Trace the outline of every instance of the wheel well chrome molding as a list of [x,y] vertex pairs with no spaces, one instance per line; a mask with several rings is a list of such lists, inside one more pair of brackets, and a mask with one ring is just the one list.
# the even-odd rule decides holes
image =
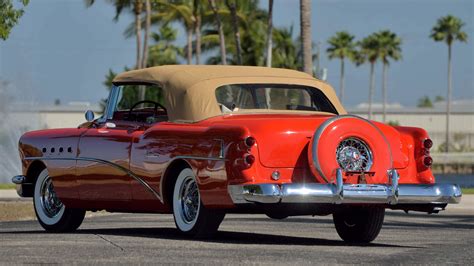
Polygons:
[[349,118],[353,118],[361,120],[367,123],[372,127],[377,130],[377,132],[381,135],[388,147],[390,158],[390,166],[389,170],[393,168],[393,158],[391,146],[388,140],[381,130],[371,121],[362,117],[354,115],[347,114],[345,115],[338,115],[331,118],[322,123],[320,127],[316,130],[313,136],[313,144],[311,148],[312,154],[313,165],[315,166],[316,170],[323,179],[329,184],[329,181],[322,171],[319,161],[317,151],[319,139],[324,131],[329,125],[335,121],[342,119]]

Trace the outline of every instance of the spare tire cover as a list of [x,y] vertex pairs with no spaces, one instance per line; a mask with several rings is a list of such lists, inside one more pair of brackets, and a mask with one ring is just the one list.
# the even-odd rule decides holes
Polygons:
[[388,170],[392,168],[392,159],[391,148],[389,143],[382,131],[371,122],[363,118],[351,115],[344,115],[331,118],[324,122],[315,132],[310,142],[308,153],[308,159],[311,171],[318,181],[322,183],[335,182],[336,170],[341,167],[337,161],[336,153],[337,148],[342,141],[349,138],[355,138],[363,141],[369,148],[372,154],[373,162],[370,168],[366,172],[374,172],[375,176],[366,175],[366,182],[369,184],[383,184],[388,182]]

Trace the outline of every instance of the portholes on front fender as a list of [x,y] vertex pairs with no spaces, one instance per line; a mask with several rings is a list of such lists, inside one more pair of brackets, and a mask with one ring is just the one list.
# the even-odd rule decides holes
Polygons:
[[70,147],[69,146],[67,151],[70,153],[72,153],[72,148]]
[[59,150],[60,154],[61,153],[64,151],[63,147],[60,147]]
[[47,148],[44,147],[42,150],[43,153],[46,153],[47,152]]
[[55,148],[53,148],[55,147],[51,148],[50,152],[53,153],[55,152]]

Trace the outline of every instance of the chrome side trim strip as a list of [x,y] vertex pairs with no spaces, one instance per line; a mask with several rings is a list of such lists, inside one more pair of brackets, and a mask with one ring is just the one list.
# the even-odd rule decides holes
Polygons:
[[185,159],[202,160],[219,161],[226,161],[226,159],[225,158],[215,157],[210,157],[192,156],[176,156],[171,159]]
[[60,160],[73,161],[77,160],[82,161],[87,161],[100,163],[108,165],[113,167],[124,172],[128,175],[134,179],[150,191],[156,198],[162,202],[163,202],[161,195],[157,192],[147,183],[141,178],[128,169],[126,168],[106,160],[99,159],[86,157],[69,158],[53,157],[26,157],[23,159],[28,160]]
[[321,167],[319,163],[317,150],[318,146],[319,139],[327,127],[332,123],[340,119],[349,118],[353,118],[361,120],[367,123],[379,132],[383,138],[387,145],[389,150],[390,158],[391,165],[390,165],[389,169],[393,169],[393,157],[391,148],[390,144],[388,140],[381,130],[377,127],[375,125],[372,121],[355,115],[351,115],[347,114],[348,115],[341,115],[335,116],[325,121],[315,132],[313,136],[313,145],[311,148],[313,160],[313,164],[321,177],[329,184],[328,178],[324,174],[321,169]]

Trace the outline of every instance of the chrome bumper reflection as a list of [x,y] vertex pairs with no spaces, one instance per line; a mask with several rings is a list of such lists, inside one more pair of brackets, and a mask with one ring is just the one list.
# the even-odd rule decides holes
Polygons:
[[318,183],[302,184],[266,184],[244,185],[229,185],[229,192],[235,204],[248,203],[323,203],[346,204],[389,204],[393,205],[400,204],[436,204],[459,203],[462,195],[460,187],[454,184],[398,184],[398,176],[395,172],[391,174],[391,184],[387,185],[357,184],[342,184],[342,174],[338,173],[337,183],[333,184],[322,184]]

